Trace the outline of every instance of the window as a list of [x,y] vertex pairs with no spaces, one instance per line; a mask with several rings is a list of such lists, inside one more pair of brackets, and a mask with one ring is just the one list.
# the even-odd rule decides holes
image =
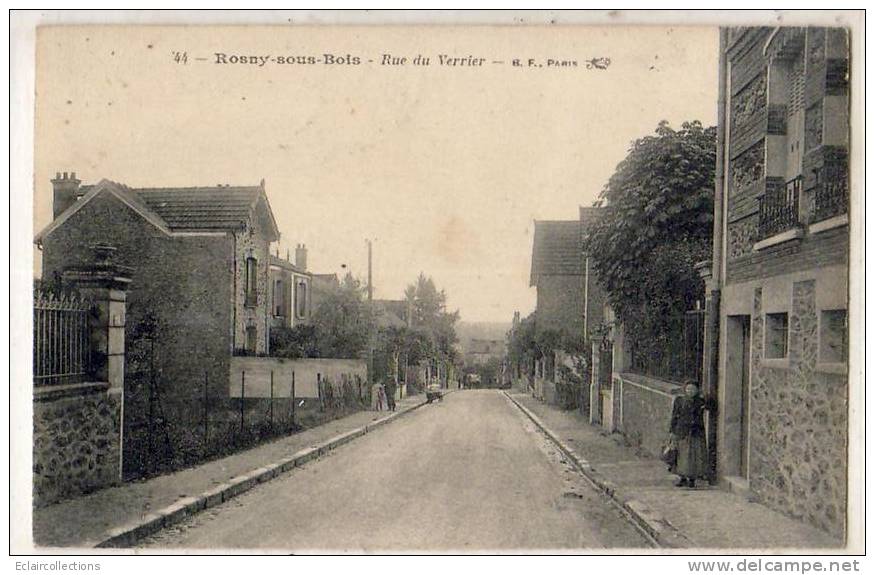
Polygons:
[[253,306],[257,305],[257,261],[254,257],[250,256],[246,258],[245,265],[245,276],[244,280],[245,292],[245,305],[249,306]]
[[277,279],[274,284],[273,297],[274,316],[279,317],[285,317],[285,296],[283,282],[281,279]]
[[249,354],[255,354],[257,346],[257,330],[254,325],[250,325],[246,327],[246,352]]
[[788,89],[787,142],[788,157],[787,162],[786,180],[791,180],[802,173],[802,149],[804,138],[804,125],[805,75],[804,60],[801,53],[790,63],[789,70]]
[[842,363],[847,361],[848,345],[847,310],[839,310],[825,310],[821,312],[820,323],[820,363]]
[[298,318],[302,318],[306,317],[307,307],[307,285],[305,281],[301,280],[296,285],[296,292],[295,296],[296,302],[296,315]]
[[773,313],[771,314],[766,314],[765,327],[765,358],[770,359],[775,359],[786,358],[788,354],[788,313]]

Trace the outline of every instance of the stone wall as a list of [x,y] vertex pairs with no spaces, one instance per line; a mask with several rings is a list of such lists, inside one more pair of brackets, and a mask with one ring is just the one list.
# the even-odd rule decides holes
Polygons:
[[120,417],[121,399],[119,394],[107,392],[107,384],[84,384],[67,393],[59,393],[56,387],[52,395],[37,389],[33,405],[33,500],[36,507],[44,506],[65,498],[82,494],[115,484],[120,480]]
[[[235,297],[234,302],[236,319],[235,323],[234,348],[239,349],[246,349],[246,326],[253,325],[257,331],[255,353],[267,353],[269,339],[268,328],[269,312],[271,304],[270,298],[271,292],[269,285],[270,272],[269,255],[269,244],[266,240],[261,226],[255,217],[255,222],[240,232],[235,234],[235,260],[234,275]],[[254,305],[247,305],[246,298],[245,272],[246,260],[250,255],[257,260],[257,299]]]
[[615,411],[614,422],[618,431],[622,432],[628,442],[655,457],[659,457],[664,443],[669,433],[674,397],[683,393],[680,385],[636,374],[623,373],[614,380]]
[[750,488],[769,506],[801,519],[840,537],[844,536],[846,513],[847,450],[847,378],[843,375],[817,372],[816,368],[818,339],[817,334],[816,281],[808,280],[793,283],[789,320],[789,354],[787,367],[772,367],[763,358],[763,304],[762,287],[754,290],[754,311],[751,323],[752,358],[750,440]]

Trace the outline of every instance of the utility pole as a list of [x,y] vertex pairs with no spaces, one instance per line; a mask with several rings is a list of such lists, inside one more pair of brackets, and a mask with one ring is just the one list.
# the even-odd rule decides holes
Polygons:
[[368,247],[368,300],[370,303],[373,299],[372,267],[372,241],[369,239],[365,239]]
[[369,329],[368,340],[368,354],[367,361],[368,377],[370,385],[375,384],[374,369],[374,351],[375,329],[373,313],[373,287],[372,264],[372,243],[371,239],[366,239],[368,251],[368,282],[367,286],[368,304],[368,310],[371,315],[372,322]]

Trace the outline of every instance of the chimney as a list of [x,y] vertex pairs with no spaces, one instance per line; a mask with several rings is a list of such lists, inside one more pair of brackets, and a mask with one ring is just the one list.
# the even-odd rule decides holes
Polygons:
[[305,244],[298,244],[296,248],[295,265],[302,270],[307,270],[307,249]]
[[53,187],[53,219],[55,219],[74,203],[78,200],[80,180],[76,179],[76,172],[70,174],[57,172],[55,179],[51,180]]

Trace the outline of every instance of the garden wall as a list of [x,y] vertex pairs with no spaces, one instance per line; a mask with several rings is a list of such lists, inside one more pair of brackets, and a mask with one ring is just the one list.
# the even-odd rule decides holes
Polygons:
[[262,357],[232,357],[231,362],[229,392],[230,398],[271,398],[271,373],[273,373],[273,397],[289,397],[291,393],[292,374],[295,380],[295,396],[301,398],[319,398],[317,383],[319,378],[330,383],[338,393],[343,382],[348,380],[357,392],[360,383],[364,395],[367,384],[367,361],[360,359],[331,359],[323,358],[301,359],[290,359]]
[[614,415],[614,423],[618,431],[622,432],[629,443],[656,457],[660,456],[663,444],[669,433],[674,398],[683,393],[680,385],[636,374],[623,373],[614,379],[614,396],[617,404]]
[[35,393],[33,407],[33,501],[35,507],[41,507],[65,498],[82,494],[117,483],[120,479],[120,420],[121,398],[119,393],[108,390],[108,384],[75,384],[63,389],[59,386],[46,391],[39,389]]

